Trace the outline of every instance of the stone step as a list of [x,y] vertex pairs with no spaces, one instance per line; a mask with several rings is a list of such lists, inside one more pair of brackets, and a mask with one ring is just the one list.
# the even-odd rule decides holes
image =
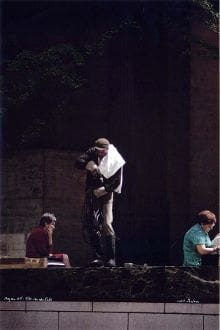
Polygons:
[[48,263],[47,258],[17,258],[5,256],[4,257],[0,257],[0,269],[18,269],[37,268],[46,268]]

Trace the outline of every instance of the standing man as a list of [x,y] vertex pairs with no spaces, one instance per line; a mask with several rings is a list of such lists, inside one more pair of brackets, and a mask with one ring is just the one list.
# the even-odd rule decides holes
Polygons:
[[202,256],[212,254],[218,252],[220,247],[218,246],[213,247],[213,246],[208,233],[212,230],[216,223],[216,218],[215,214],[207,210],[203,210],[196,216],[197,223],[187,231],[184,237],[183,245],[184,259],[183,266],[194,267],[200,267],[202,264]]
[[43,257],[51,258],[49,257],[61,258],[66,268],[71,268],[69,258],[67,254],[52,254],[53,238],[53,233],[55,229],[56,219],[55,215],[51,213],[45,213],[41,216],[39,226],[33,229],[30,234],[27,240],[26,245],[26,257],[31,258],[45,258]]
[[113,267],[116,265],[115,258],[115,232],[112,225],[113,221],[113,205],[114,193],[121,193],[123,173],[122,172],[125,161],[115,147],[105,138],[100,138],[95,141],[95,145],[89,149],[77,159],[75,166],[79,169],[87,169],[86,189],[86,193],[84,213],[84,220],[86,225],[86,229],[89,235],[90,241],[93,251],[93,259],[91,263],[92,266],[100,266],[104,265],[104,258],[101,243],[102,233],[105,237],[106,243],[106,261],[105,265],[109,267]]

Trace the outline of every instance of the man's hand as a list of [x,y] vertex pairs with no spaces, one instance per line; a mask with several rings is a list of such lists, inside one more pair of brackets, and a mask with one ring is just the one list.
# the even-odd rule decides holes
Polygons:
[[53,234],[54,228],[51,227],[47,229],[49,237],[50,236],[54,235]]
[[215,253],[219,253],[220,249],[220,246],[215,246],[213,249],[214,254]]
[[53,232],[55,228],[54,226],[51,226],[47,228],[49,240],[49,245],[52,246],[53,240],[52,241]]
[[99,198],[107,194],[107,192],[104,187],[105,186],[101,187],[100,187],[94,190],[93,191],[94,195],[98,198]]
[[98,167],[96,163],[93,161],[89,161],[86,166],[86,170],[87,170],[91,172],[95,171]]

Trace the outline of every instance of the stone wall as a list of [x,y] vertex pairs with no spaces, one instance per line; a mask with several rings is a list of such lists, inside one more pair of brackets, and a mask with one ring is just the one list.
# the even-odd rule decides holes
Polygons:
[[65,151],[27,151],[18,152],[3,159],[2,188],[1,247],[0,254],[15,257],[22,257],[25,253],[25,246],[26,236],[34,226],[38,225],[40,216],[45,212],[51,212],[55,214],[57,218],[57,224],[54,239],[54,250],[60,252],[64,252],[68,254],[73,265],[82,265],[86,263],[88,258],[88,247],[82,238],[81,211],[83,205],[85,173],[74,168],[74,164],[77,153]]
[[[176,58],[168,57],[168,80],[171,87],[171,92],[168,98],[168,107],[174,111],[168,113],[167,119],[168,123],[167,133],[168,135],[168,147],[167,151],[168,163],[168,173],[167,178],[168,190],[168,197],[170,209],[170,239],[172,248],[170,248],[170,260],[172,260],[172,264],[177,264],[181,258],[182,240],[183,234],[193,223],[193,217],[200,211],[206,209],[212,210],[216,214],[218,219],[219,213],[219,90],[219,75],[217,74],[219,70],[219,61],[217,52],[218,48],[218,35],[217,31],[209,29],[204,25],[196,22],[191,25],[190,45],[188,45],[190,53],[188,67],[188,72],[184,73],[184,68],[180,75],[182,79],[176,80],[177,72],[181,71],[181,57],[177,54]],[[173,64],[179,59],[180,62],[177,70],[172,70]],[[172,46],[172,39],[170,39],[169,45],[179,52],[179,48],[176,49],[174,43]],[[211,232],[211,236],[220,231],[217,227]],[[185,92],[186,96],[181,99],[178,97]],[[184,48],[183,52],[187,52]]]
[[20,233],[10,234],[4,233],[6,234],[0,234],[0,254],[4,256],[12,256],[16,258],[24,257],[25,245],[26,240],[25,235],[24,233]]
[[191,173],[190,188],[190,210],[210,209],[218,215],[219,195],[219,113],[219,75],[216,73],[219,71],[218,48],[218,35],[217,31],[208,30],[202,25],[193,25],[193,33],[194,41],[191,45],[192,49],[191,64],[191,88],[190,135],[190,169]]
[[154,330],[163,329],[170,330],[175,329],[190,330],[219,330],[219,321],[218,316],[219,310],[216,304],[157,303],[105,302],[92,302],[88,301],[80,302],[41,302],[27,301],[25,302],[0,302],[1,330],[21,329],[24,330],[34,329],[55,330],[65,330],[69,329],[76,330],[119,330],[141,330],[145,329]]
[[[38,151],[21,151],[3,158],[2,189],[2,214],[0,226],[0,256],[23,257],[25,253],[25,246],[26,238],[31,229],[38,224],[40,215],[45,212],[54,212],[58,219],[54,238],[54,251],[68,253],[72,266],[84,266],[88,263],[90,256],[90,248],[83,238],[81,215],[84,197],[85,172],[74,169],[74,163],[78,153],[65,151],[40,150]],[[182,243],[182,235],[188,227],[187,223],[188,217],[184,214],[196,209],[209,208],[214,211],[217,204],[217,165],[216,154],[206,150],[208,156],[204,158],[200,157],[201,163],[196,171],[196,161],[191,161],[190,173],[184,175],[189,178],[191,186],[186,189],[191,197],[191,204],[187,206],[182,200],[178,194],[177,190],[182,192],[180,187],[183,183],[183,177],[180,185],[175,185],[171,174],[172,166],[168,174],[169,182],[168,186],[170,202],[170,207],[167,216],[170,222],[166,230],[170,232],[170,251],[171,259],[173,265],[181,263]],[[139,236],[135,236],[131,228],[135,222],[134,214],[128,214],[128,202],[131,206],[134,199],[130,200],[133,190],[129,188],[129,182],[125,182],[122,199],[116,208],[118,212],[115,223],[121,239],[118,243],[118,259],[119,263],[127,261],[141,264],[146,263],[156,265],[167,264],[169,251],[161,248],[162,241],[158,242],[157,227],[153,220],[146,222],[146,227],[150,226],[155,234],[152,238],[153,242],[157,237],[157,258],[153,255],[154,250],[147,240],[146,233],[139,228]],[[131,259],[140,244],[141,262]],[[196,156],[199,152],[198,145],[202,137],[198,136],[198,140],[192,143]],[[126,241],[122,235],[126,231],[130,233],[131,238]],[[163,254],[165,259],[162,263],[158,261]],[[209,177],[209,180],[202,180],[202,176]],[[174,155],[169,159],[172,163]],[[147,261],[150,254],[151,260]],[[168,238],[165,245],[169,243]],[[204,202],[207,196],[207,203]],[[140,238],[144,239],[143,243]],[[197,136],[195,132],[193,136]]]

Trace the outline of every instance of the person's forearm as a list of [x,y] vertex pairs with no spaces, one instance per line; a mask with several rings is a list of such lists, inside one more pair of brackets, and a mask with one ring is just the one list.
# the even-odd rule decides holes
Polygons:
[[48,241],[50,248],[52,246],[53,242],[53,237],[52,239],[53,235],[53,230],[48,230]]
[[218,251],[218,247],[207,247],[209,248],[203,247],[205,248],[201,248],[197,251],[202,255],[206,255],[210,254],[214,252],[217,252]]
[[49,246],[51,247],[53,244],[52,236],[50,237],[49,235]]

